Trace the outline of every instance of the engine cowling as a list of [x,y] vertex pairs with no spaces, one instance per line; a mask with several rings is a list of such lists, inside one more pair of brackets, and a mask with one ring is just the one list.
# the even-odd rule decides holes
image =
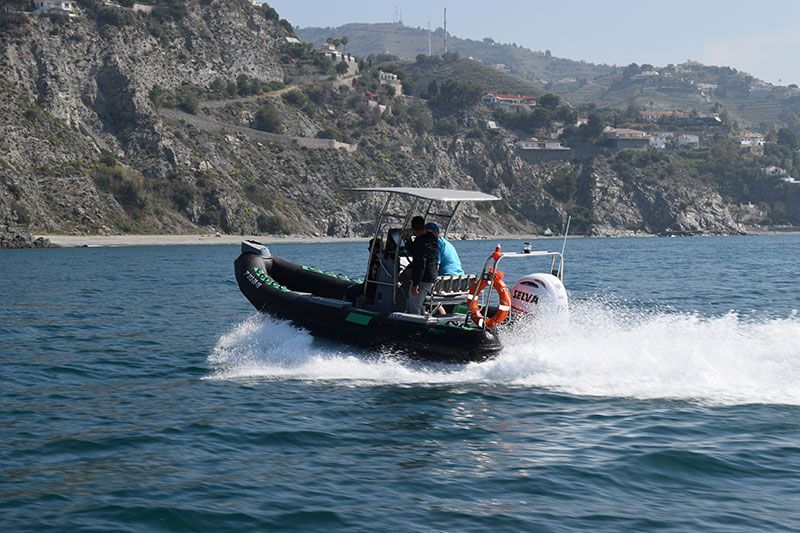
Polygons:
[[568,297],[564,286],[560,279],[552,274],[540,273],[533,273],[525,276],[517,280],[511,289],[511,300],[512,314],[537,318],[566,316],[568,312]]

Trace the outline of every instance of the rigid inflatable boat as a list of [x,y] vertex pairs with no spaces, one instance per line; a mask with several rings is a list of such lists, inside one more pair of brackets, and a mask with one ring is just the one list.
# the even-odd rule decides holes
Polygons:
[[[424,213],[426,219],[439,221],[445,236],[461,202],[490,201],[499,199],[481,192],[420,188],[386,188],[352,189],[389,195],[376,223],[364,280],[358,280],[310,266],[298,264],[272,254],[268,247],[256,241],[243,241],[241,254],[235,261],[235,275],[241,291],[256,309],[291,321],[317,335],[386,352],[435,361],[463,362],[486,360],[502,350],[501,333],[504,325],[516,317],[567,313],[567,297],[563,282],[563,253],[524,250],[520,253],[504,253],[499,246],[491,253],[480,273],[458,276],[439,276],[426,300],[423,315],[406,313],[406,288],[401,285],[400,273],[407,262],[407,229],[413,214]],[[509,288],[499,267],[501,260],[510,257],[543,257],[549,265],[549,272],[526,275]],[[434,206],[456,204],[445,212]]]

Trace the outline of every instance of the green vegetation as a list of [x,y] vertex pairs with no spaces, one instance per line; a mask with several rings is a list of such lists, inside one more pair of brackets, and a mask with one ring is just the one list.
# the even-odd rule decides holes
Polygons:
[[279,213],[269,213],[271,214],[260,213],[257,217],[257,228],[260,233],[269,234],[289,234],[291,230],[291,227],[286,217]]
[[274,133],[283,133],[284,129],[282,123],[281,118],[274,104],[268,100],[264,100],[255,116],[253,124],[254,128],[262,131]]
[[176,108],[188,113],[195,114],[199,105],[199,95],[202,91],[196,86],[187,84],[179,87],[173,91],[169,91],[158,85],[153,86],[149,93],[149,97],[152,103],[158,108],[162,107],[169,108]]
[[96,11],[96,22],[102,27],[110,26],[117,27],[121,27],[133,25],[136,20],[136,18],[133,12],[129,10],[109,5],[99,5]]
[[282,98],[284,102],[297,108],[302,108],[308,104],[308,99],[304,93],[298,90],[292,90],[283,94]]
[[541,89],[534,85],[519,78],[499,71],[479,62],[467,59],[460,59],[457,54],[447,54],[446,57],[419,55],[414,63],[409,64],[404,67],[413,83],[415,93],[427,100],[432,95],[422,89],[428,88],[433,79],[439,84],[449,79],[469,82],[479,86],[483,93],[491,91],[508,93],[536,95],[540,93]]
[[341,132],[333,127],[329,126],[317,132],[316,137],[322,139],[331,139],[340,141],[345,142],[345,139]]
[[163,23],[177,22],[184,18],[188,12],[187,3],[185,0],[159,0],[150,14],[157,20]]
[[243,74],[238,76],[236,81],[226,80],[220,77],[215,78],[206,89],[195,85],[185,84],[171,91],[157,84],[152,87],[149,93],[150,100],[158,108],[176,108],[188,113],[195,114],[198,108],[201,99],[228,99],[240,96],[251,96],[273,91],[282,88],[283,84],[279,82],[266,82]]
[[260,5],[260,10],[265,19],[270,20],[268,21],[278,22],[280,18],[278,12],[268,4],[264,3]]
[[142,217],[148,202],[143,179],[140,174],[118,164],[111,166],[102,163],[98,163],[92,172],[91,176],[98,189],[112,195],[117,202],[131,218],[137,219]]
[[437,93],[429,95],[430,103],[433,108],[442,113],[447,113],[465,110],[474,106],[479,102],[485,91],[479,84],[471,81],[456,79],[448,79],[438,85]]
[[274,81],[266,82],[257,78],[251,77],[245,74],[241,74],[236,78],[237,94],[240,96],[245,96],[256,95],[277,90],[284,86],[281,82]]

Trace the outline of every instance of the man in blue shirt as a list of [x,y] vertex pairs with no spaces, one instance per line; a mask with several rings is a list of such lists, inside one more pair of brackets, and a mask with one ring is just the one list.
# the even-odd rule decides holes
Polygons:
[[440,228],[436,223],[430,222],[424,227],[427,231],[432,233],[437,237],[439,258],[439,266],[438,275],[464,275],[459,256],[453,245],[440,234]]

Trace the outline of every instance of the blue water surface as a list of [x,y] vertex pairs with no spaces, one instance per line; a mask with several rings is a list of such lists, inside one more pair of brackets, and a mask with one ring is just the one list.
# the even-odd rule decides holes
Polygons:
[[[231,268],[238,246],[142,247],[1,251],[0,260],[0,527],[3,531],[84,530],[448,530],[614,531],[618,530],[800,530],[800,236],[569,240],[565,278],[573,310],[569,328],[555,332],[536,325],[512,335],[498,360],[473,365],[425,365],[317,339],[285,322],[258,315],[239,292]],[[273,253],[360,278],[366,265],[366,243],[271,244]],[[478,270],[496,242],[455,241],[466,270]],[[509,259],[503,266],[511,280],[542,266]],[[561,248],[560,240],[538,240],[533,248]],[[521,249],[521,241],[501,241],[504,249]]]

